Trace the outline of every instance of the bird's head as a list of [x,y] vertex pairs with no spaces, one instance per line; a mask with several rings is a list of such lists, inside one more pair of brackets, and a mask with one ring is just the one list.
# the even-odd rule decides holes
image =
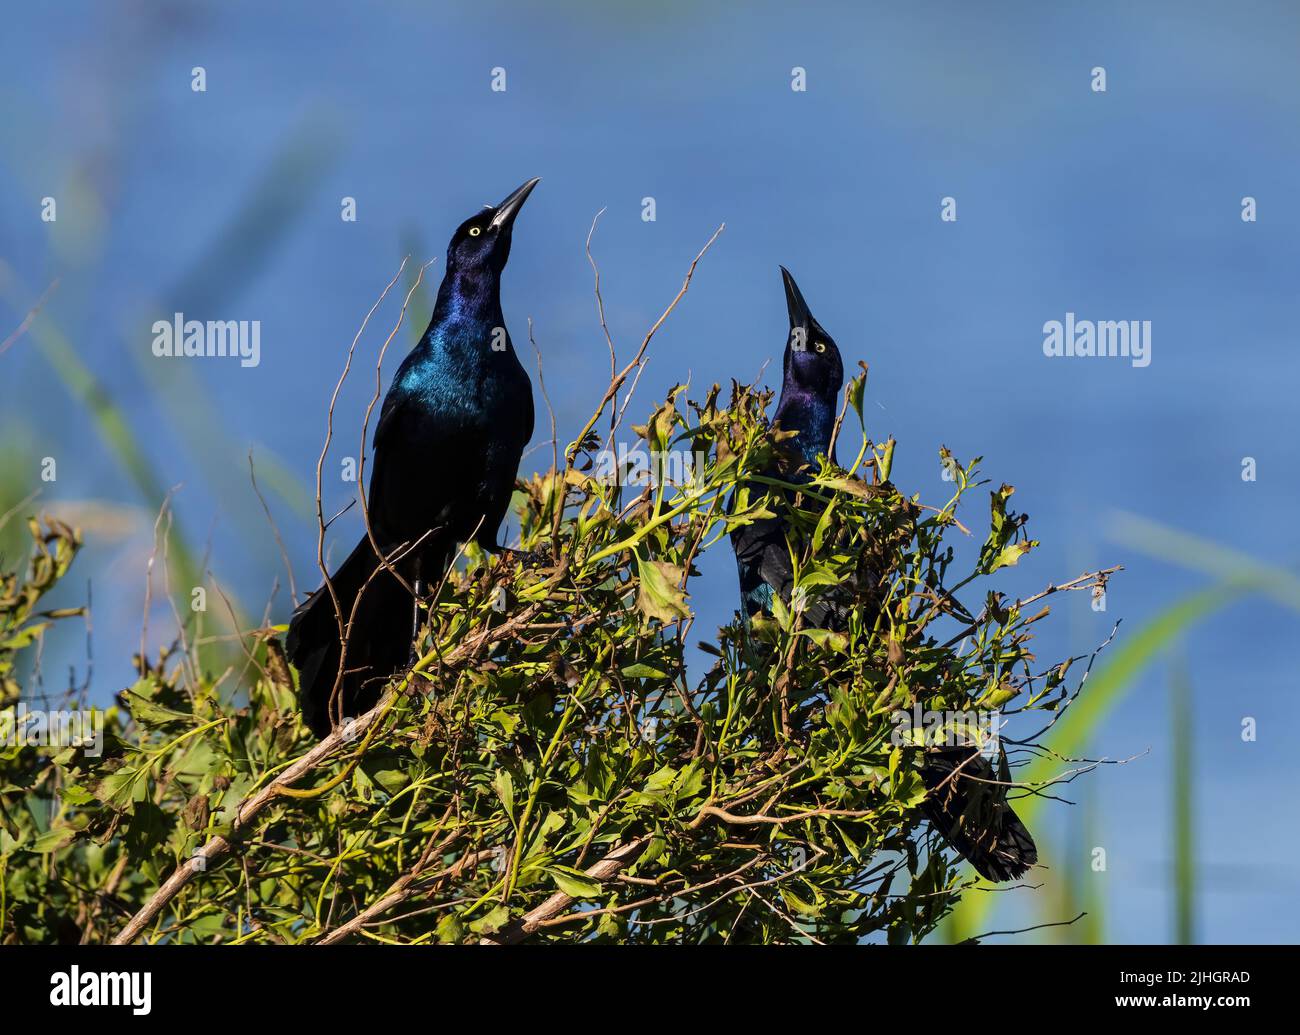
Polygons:
[[783,265],[781,271],[784,283],[790,326],[784,358],[785,381],[824,398],[834,398],[842,388],[844,376],[842,360],[835,342],[812,315],[792,275]]
[[448,247],[447,260],[447,271],[490,268],[499,273],[503,270],[509,257],[513,223],[519,211],[540,178],[534,178],[521,185],[496,206],[486,206],[478,213],[460,225],[455,232]]

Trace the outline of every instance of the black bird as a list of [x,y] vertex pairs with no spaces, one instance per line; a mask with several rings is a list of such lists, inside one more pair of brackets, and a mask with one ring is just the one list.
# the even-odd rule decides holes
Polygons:
[[327,584],[321,587],[293,613],[287,638],[287,653],[300,674],[299,698],[305,721],[317,736],[324,736],[344,717],[354,717],[373,706],[389,676],[406,665],[411,654],[413,610],[422,584],[442,578],[460,543],[472,540],[489,550],[498,550],[497,535],[511,497],[522,452],[533,432],[534,412],[530,380],[516,355],[505,327],[500,298],[500,278],[510,252],[513,221],[538,180],[533,179],[460,225],[448,245],[446,268],[428,329],[395,373],[375,430],[373,470],[368,493],[369,522],[386,566],[366,535],[330,579],[346,625],[351,621],[339,694],[333,696],[341,655],[338,612]]
[[[1007,774],[998,772],[977,747],[961,746],[927,750],[920,775],[930,793],[925,805],[928,818],[950,844],[988,880],[1007,881],[1020,877],[1038,859],[1033,839],[1006,800]],[[793,463],[778,456],[771,473],[794,485],[809,476],[796,469],[803,463],[816,467],[820,455],[836,461],[831,442],[837,402],[844,381],[843,364],[836,343],[812,315],[790,272],[782,267],[790,327],[783,362],[783,385],[773,422],[785,431],[795,431]],[[770,611],[774,593],[788,603],[793,585],[793,572],[784,521],[771,517],[740,527],[731,536],[737,562],[743,608],[747,617]],[[812,601],[803,613],[808,627],[844,631],[853,602],[845,593],[828,593]]]
[[[816,464],[818,455],[827,455],[836,415],[835,406],[844,378],[842,360],[833,339],[812,316],[791,274],[781,266],[791,326],[783,359],[783,387],[772,422],[783,430],[797,432],[793,442],[785,445],[771,472],[794,484],[808,477],[800,467]],[[738,528],[731,537],[737,562],[743,606],[748,617],[770,612],[774,593],[788,602],[793,586],[793,572],[784,523],[780,518],[766,518]],[[826,628],[831,622],[833,611],[845,605],[828,594],[819,597],[804,615],[811,628]]]

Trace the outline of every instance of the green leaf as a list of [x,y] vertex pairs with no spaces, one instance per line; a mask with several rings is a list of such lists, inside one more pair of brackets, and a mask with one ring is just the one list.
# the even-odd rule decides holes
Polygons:
[[804,916],[815,917],[821,915],[821,910],[816,905],[797,896],[787,887],[782,884],[780,891],[782,898],[790,908]]
[[452,913],[446,913],[436,925],[435,932],[440,944],[453,944],[461,942],[464,938],[465,929],[459,917]]
[[135,781],[140,774],[139,771],[129,766],[124,766],[118,770],[102,779],[96,790],[96,796],[102,801],[119,810],[125,808],[131,801],[134,795]]
[[599,897],[602,891],[601,884],[579,871],[570,867],[553,866],[546,871],[551,875],[556,884],[563,893],[575,899],[586,899]]
[[679,800],[688,800],[701,792],[704,784],[704,773],[701,763],[697,760],[687,765],[681,772],[676,782],[676,791]]
[[799,635],[806,637],[820,645],[829,646],[833,651],[844,652],[848,646],[848,637],[843,634],[824,629],[807,628],[799,630]]
[[686,593],[679,588],[684,574],[682,568],[665,561],[643,561],[638,555],[639,587],[635,605],[647,618],[656,619],[665,624],[681,619],[689,618],[691,613],[686,603]]
[[502,769],[497,771],[493,779],[492,784],[507,813],[513,821],[515,814],[515,804],[513,780],[508,770]]
[[1016,565],[1023,555],[1039,544],[1037,540],[1026,540],[1007,545],[997,556],[987,570],[991,573],[1003,567]]
[[60,798],[66,805],[77,806],[86,805],[95,800],[95,796],[88,790],[80,785],[71,784],[64,787],[60,793]]
[[621,674],[631,678],[652,678],[661,679],[667,677],[667,673],[653,666],[638,662],[621,669]]
[[476,934],[484,935],[495,933],[509,922],[510,916],[508,908],[503,905],[497,905],[484,916],[469,925],[469,929]]
[[51,853],[69,844],[75,836],[76,831],[64,825],[56,825],[36,838],[29,850],[38,854],[46,854]]
[[818,480],[817,484],[846,493],[860,499],[870,499],[875,493],[872,487],[865,482],[857,478],[839,477],[831,477]]
[[131,690],[127,690],[122,694],[126,699],[127,706],[133,718],[144,725],[155,728],[178,723],[193,724],[194,718],[193,713],[177,711],[159,704]]
[[832,499],[829,505],[823,508],[814,530],[812,541],[814,555],[820,555],[823,546],[824,538],[830,526],[833,515],[839,503],[839,499]]
[[852,378],[848,387],[848,395],[849,401],[859,420],[860,424],[864,422],[863,404],[868,373],[865,365],[859,360],[859,364],[863,371]]

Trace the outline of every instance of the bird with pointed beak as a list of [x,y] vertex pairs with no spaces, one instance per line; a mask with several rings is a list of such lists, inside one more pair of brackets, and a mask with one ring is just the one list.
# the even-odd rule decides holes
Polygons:
[[[999,773],[977,747],[962,745],[926,750],[920,775],[929,793],[925,805],[927,816],[942,836],[988,880],[1007,881],[1020,877],[1037,859],[1035,842],[1006,800],[1008,779],[1003,755]],[[808,478],[807,464],[815,470],[822,457],[837,461],[831,439],[836,417],[836,405],[844,380],[843,363],[836,343],[814,317],[791,273],[781,266],[790,327],[783,359],[783,383],[772,424],[795,435],[792,441],[797,463],[778,460],[770,473],[794,485]],[[787,523],[780,517],[759,520],[738,528],[730,535],[736,557],[743,609],[748,618],[771,612],[774,595],[788,605],[794,581]],[[805,627],[845,631],[853,607],[877,608],[869,587],[850,585],[815,598],[803,611]],[[874,621],[873,613],[865,624],[869,627]]]
[[500,279],[510,254],[514,221],[539,179],[530,179],[495,206],[488,206],[458,226],[448,246],[445,271],[427,331],[396,371],[375,430],[373,467],[367,499],[368,531],[341,566],[292,616],[286,644],[289,657],[300,673],[300,703],[306,722],[318,736],[375,705],[386,682],[408,663],[412,648],[412,625],[423,586],[442,577],[460,544],[472,540],[492,552],[512,493],[522,453],[533,432],[534,416],[531,384],[507,332],[500,299]]

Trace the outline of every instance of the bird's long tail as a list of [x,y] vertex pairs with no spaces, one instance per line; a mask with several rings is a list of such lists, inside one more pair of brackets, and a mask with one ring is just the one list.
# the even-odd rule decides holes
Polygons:
[[387,679],[407,662],[410,650],[413,599],[410,593],[390,571],[384,569],[368,538],[364,537],[330,579],[341,609],[343,624],[352,623],[343,664],[345,674],[331,708],[342,653],[338,614],[328,585],[323,585],[293,612],[285,645],[290,660],[299,671],[299,699],[305,722],[319,738],[326,735],[341,717],[357,717],[376,703]]
[[927,750],[921,776],[929,793],[925,806],[930,821],[949,843],[986,879],[997,882],[1011,881],[1021,877],[1037,860],[1036,846],[1028,830],[1014,812],[1007,800],[1007,782],[977,748],[964,746]]

